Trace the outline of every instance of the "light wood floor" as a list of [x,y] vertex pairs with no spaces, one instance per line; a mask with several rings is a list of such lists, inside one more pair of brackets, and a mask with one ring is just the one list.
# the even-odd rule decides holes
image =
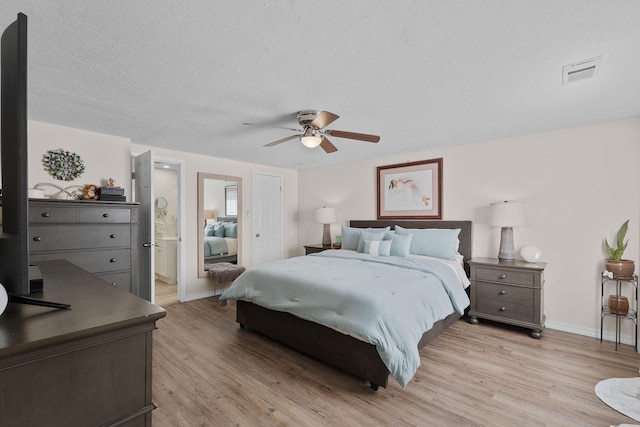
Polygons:
[[164,308],[168,305],[178,302],[177,289],[177,284],[170,284],[159,279],[155,279],[155,304]]
[[303,355],[246,329],[240,329],[235,322],[235,306],[220,308],[216,297],[191,302],[168,305],[166,318],[158,322],[159,329],[154,332],[153,399],[159,406],[153,413],[153,426],[361,426],[382,425],[405,426],[608,426],[635,422],[602,403],[593,392],[596,383],[605,378],[638,376],[640,357],[630,345],[622,345],[616,353],[613,343],[548,329],[541,340],[534,340],[523,331],[485,322],[473,326],[461,319],[421,351],[421,368],[403,391],[391,377],[389,387],[374,393],[364,381]]

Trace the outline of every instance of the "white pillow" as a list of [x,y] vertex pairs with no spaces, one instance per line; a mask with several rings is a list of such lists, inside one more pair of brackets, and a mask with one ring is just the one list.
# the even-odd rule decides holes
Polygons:
[[364,253],[364,242],[368,240],[369,241],[383,241],[386,235],[386,231],[363,231],[360,236],[358,245],[357,252]]
[[378,241],[365,240],[363,245],[364,253],[379,256],[390,256],[390,252],[392,244],[392,240],[376,240]]

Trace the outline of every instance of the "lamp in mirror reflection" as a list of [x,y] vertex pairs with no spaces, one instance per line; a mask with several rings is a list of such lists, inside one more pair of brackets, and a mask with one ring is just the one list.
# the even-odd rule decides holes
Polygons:
[[314,213],[314,219],[316,223],[323,224],[323,232],[322,245],[325,247],[330,247],[331,243],[330,224],[335,223],[336,221],[335,211],[334,208],[323,207],[321,208],[317,208]]

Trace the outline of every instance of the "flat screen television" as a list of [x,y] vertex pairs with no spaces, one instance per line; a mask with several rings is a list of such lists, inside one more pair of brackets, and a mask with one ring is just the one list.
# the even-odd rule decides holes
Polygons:
[[0,129],[2,192],[2,232],[0,236],[0,282],[10,295],[26,295],[31,293],[29,278],[28,204],[27,159],[27,16],[19,13],[16,21],[9,25],[1,36],[0,49],[1,60],[0,69]]
[[42,282],[38,269],[29,266],[28,198],[27,127],[27,16],[19,12],[17,20],[6,28],[1,37],[0,46],[0,161],[2,184],[2,230],[0,234],[0,282],[8,292],[11,301],[60,308],[70,308],[67,304],[51,302],[24,296],[33,293],[30,278],[30,272],[38,276],[40,287]]

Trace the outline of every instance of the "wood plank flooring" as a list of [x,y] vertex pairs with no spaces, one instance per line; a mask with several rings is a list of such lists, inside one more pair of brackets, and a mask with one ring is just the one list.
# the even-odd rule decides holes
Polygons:
[[421,368],[404,390],[391,377],[389,387],[374,393],[364,381],[294,351],[247,329],[240,329],[235,322],[235,304],[221,308],[216,297],[190,302],[167,305],[167,318],[158,322],[159,329],[154,333],[153,382],[153,399],[159,406],[153,413],[153,426],[362,426],[381,425],[404,426],[608,426],[636,422],[603,404],[592,391],[596,383],[605,378],[638,376],[640,357],[630,345],[622,345],[616,353],[613,343],[548,329],[541,340],[533,340],[522,330],[485,322],[474,326],[461,319],[421,351]]
[[160,279],[155,279],[155,304],[164,308],[168,305],[178,302],[177,288],[177,284],[170,284]]

